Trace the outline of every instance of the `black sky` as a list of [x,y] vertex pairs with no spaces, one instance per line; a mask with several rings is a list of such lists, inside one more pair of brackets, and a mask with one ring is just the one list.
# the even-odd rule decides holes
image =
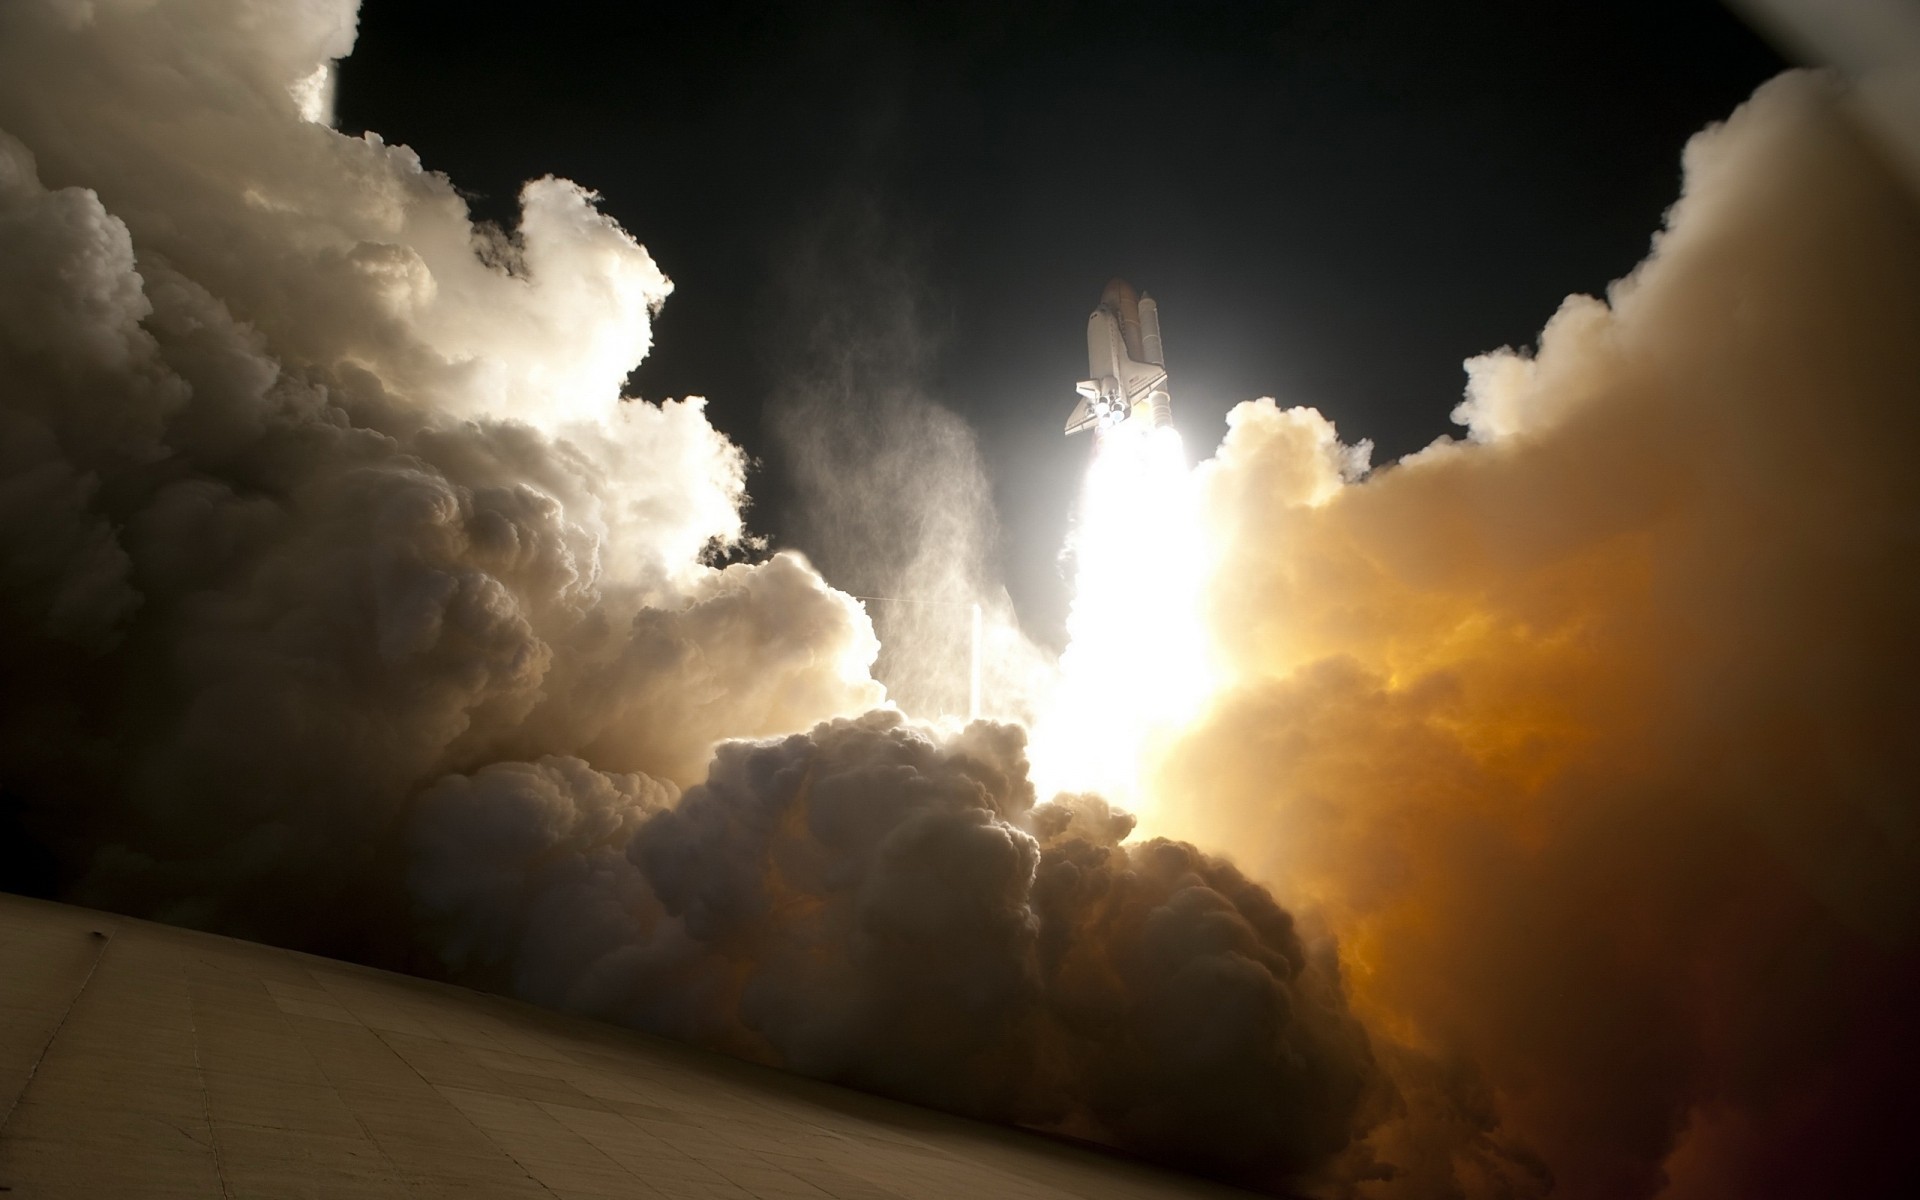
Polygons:
[[1372,438],[1382,462],[1446,434],[1469,354],[1530,341],[1566,293],[1599,290],[1637,263],[1678,187],[1681,146],[1785,64],[1732,14],[1703,0],[1607,4],[1319,0],[1266,4],[1028,4],[440,3],[365,0],[358,46],[340,73],[339,126],[408,144],[473,195],[478,214],[510,223],[519,182],[551,171],[593,187],[677,283],[633,386],[646,397],[706,394],[714,422],[758,457],[751,524],[780,542],[803,542],[767,410],[795,375],[818,369],[825,327],[877,366],[864,377],[914,385],[977,428],[1004,525],[1007,579],[1030,627],[1052,636],[1064,612],[1055,558],[1088,446],[1058,432],[1084,366],[1084,319],[1109,275],[1122,274],[1160,300],[1178,422],[1196,456],[1211,450],[1232,403],[1264,394],[1321,407],[1349,439]]

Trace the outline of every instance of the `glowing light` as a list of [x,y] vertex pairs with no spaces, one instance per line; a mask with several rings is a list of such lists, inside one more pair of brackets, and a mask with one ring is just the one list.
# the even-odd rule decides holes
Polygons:
[[1158,752],[1174,732],[1192,720],[1212,688],[1214,672],[1199,607],[1204,562],[1193,481],[1179,436],[1172,428],[1151,429],[1131,421],[1103,434],[1089,470],[1070,547],[1075,561],[1074,597],[1068,624],[1070,643],[1061,660],[1060,680],[1031,733],[1033,775],[1043,797],[1058,791],[1096,791],[1128,807],[1150,824],[1152,803],[1141,787]]

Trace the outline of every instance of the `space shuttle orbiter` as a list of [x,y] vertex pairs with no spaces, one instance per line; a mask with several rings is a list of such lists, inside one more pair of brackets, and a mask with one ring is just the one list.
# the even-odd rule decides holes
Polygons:
[[1129,284],[1117,278],[1109,282],[1088,324],[1089,379],[1076,384],[1081,398],[1066,421],[1065,432],[1070,435],[1088,429],[1102,431],[1129,419],[1140,419],[1153,428],[1170,424],[1170,398],[1156,304],[1150,297],[1139,296]]

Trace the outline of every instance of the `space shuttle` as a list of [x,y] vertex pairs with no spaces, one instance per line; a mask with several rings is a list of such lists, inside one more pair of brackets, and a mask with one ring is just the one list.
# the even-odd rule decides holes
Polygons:
[[1170,399],[1157,308],[1152,298],[1137,294],[1129,284],[1117,278],[1109,282],[1088,322],[1089,378],[1076,384],[1081,398],[1066,421],[1065,433],[1069,435],[1091,429],[1097,434],[1134,418],[1155,429],[1170,424]]

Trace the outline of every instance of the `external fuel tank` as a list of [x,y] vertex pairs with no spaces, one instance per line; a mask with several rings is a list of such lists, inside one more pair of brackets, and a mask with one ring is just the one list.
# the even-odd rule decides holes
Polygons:
[[1154,428],[1171,424],[1170,398],[1157,306],[1151,298],[1139,295],[1126,281],[1116,278],[1108,283],[1088,323],[1089,378],[1076,384],[1080,399],[1066,421],[1067,435],[1091,429],[1097,433],[1131,419],[1140,419]]

